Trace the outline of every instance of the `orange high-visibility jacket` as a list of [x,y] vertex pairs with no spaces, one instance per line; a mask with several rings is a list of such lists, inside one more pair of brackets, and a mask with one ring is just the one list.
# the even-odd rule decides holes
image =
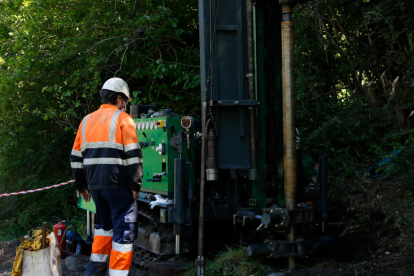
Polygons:
[[70,157],[72,171],[76,181],[76,189],[81,192],[87,188],[90,190],[108,190],[131,189],[135,191],[140,191],[143,172],[141,147],[138,141],[134,122],[131,116],[126,113],[119,110],[114,106],[109,104],[103,104],[98,110],[86,116],[80,124]]

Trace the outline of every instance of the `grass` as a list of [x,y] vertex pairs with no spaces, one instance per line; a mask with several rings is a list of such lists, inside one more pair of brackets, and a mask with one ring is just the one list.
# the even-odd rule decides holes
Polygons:
[[[257,259],[249,258],[248,257],[244,248],[233,248],[227,247],[227,248],[215,256],[214,261],[207,260],[207,263],[204,268],[204,275],[208,276],[235,275],[241,276],[260,275],[268,275],[265,273],[270,271],[270,267],[262,264],[261,259]],[[182,276],[189,276],[196,275],[198,269],[191,265],[188,269]]]

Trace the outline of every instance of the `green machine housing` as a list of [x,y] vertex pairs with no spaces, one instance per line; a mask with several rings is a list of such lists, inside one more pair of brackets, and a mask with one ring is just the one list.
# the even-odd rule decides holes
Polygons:
[[[183,253],[189,252],[192,235],[192,223],[196,215],[193,208],[194,192],[198,177],[196,167],[200,165],[196,161],[197,142],[199,135],[195,129],[195,120],[188,116],[171,116],[169,117],[154,117],[134,119],[136,125],[137,135],[142,149],[144,174],[143,175],[143,183],[139,197],[139,213],[141,217],[138,230],[138,235],[134,244],[138,248],[157,255],[171,255],[178,252]],[[178,247],[176,240],[178,236],[180,240]]]
[[[134,119],[136,126],[137,133],[140,143],[143,155],[144,172],[143,179],[143,183],[141,191],[151,193],[163,195],[171,199],[174,198],[174,159],[179,158],[185,159],[186,162],[194,162],[194,140],[190,137],[195,135],[194,130],[194,124],[185,130],[181,125],[181,117],[176,116],[174,117],[158,117],[138,119]],[[195,187],[188,187],[191,175],[195,182],[194,171],[188,170],[185,176],[186,189]],[[192,120],[188,116],[188,120]]]

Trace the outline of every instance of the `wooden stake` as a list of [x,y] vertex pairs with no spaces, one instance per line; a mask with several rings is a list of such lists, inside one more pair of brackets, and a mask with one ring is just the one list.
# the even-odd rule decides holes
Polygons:
[[43,222],[42,233],[42,238],[41,249],[47,248],[46,247],[46,239],[47,227],[47,223],[45,222]]

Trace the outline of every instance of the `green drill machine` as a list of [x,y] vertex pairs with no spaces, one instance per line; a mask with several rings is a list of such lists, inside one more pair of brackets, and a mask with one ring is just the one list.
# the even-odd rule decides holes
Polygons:
[[[208,239],[209,232],[203,231],[211,224],[219,222],[234,224],[232,235],[243,233],[243,237],[250,242],[246,246],[248,256],[289,257],[289,267],[293,270],[295,257],[301,257],[317,251],[329,208],[329,200],[327,196],[327,158],[321,155],[317,160],[302,157],[300,145],[303,141],[300,130],[295,124],[295,107],[293,49],[294,49],[292,13],[296,0],[209,0],[199,2],[200,36],[201,97],[202,113],[200,119],[187,116],[178,116],[156,111],[155,107],[135,106],[131,108],[143,154],[144,173],[142,190],[139,196],[139,226],[137,239],[135,243],[140,260],[145,263],[156,260],[161,256],[172,256],[198,250],[196,263],[202,276],[204,262],[204,240]],[[93,203],[86,204],[79,198],[79,207],[94,212]],[[93,220],[89,219],[89,225],[93,225]]]

